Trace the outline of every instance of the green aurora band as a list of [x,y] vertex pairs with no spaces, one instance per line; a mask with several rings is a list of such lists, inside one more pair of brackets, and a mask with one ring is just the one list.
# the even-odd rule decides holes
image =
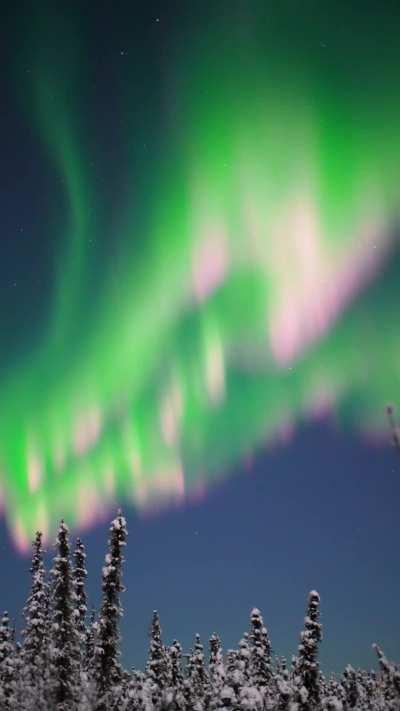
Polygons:
[[400,74],[395,25],[384,21],[385,47],[375,46],[376,17],[365,17],[355,38],[350,16],[325,47],[321,42],[333,18],[319,17],[314,3],[301,21],[283,9],[270,14],[255,3],[252,18],[233,17],[227,33],[226,17],[216,18],[213,30],[197,29],[190,50],[176,49],[169,97],[175,115],[164,123],[163,157],[135,159],[131,137],[141,131],[134,90],[121,89],[124,136],[120,130],[121,179],[119,204],[107,204],[90,167],[92,159],[106,171],[100,145],[90,138],[89,82],[75,24],[55,27],[55,18],[36,22],[26,105],[63,190],[59,219],[60,235],[54,236],[54,296],[28,335],[23,356],[10,358],[1,371],[0,470],[5,513],[17,545],[24,551],[37,527],[49,536],[62,516],[79,528],[93,524],[122,498],[144,511],[202,495],[211,483],[263,445],[287,437],[297,423],[332,411],[345,424],[377,437],[384,429],[384,403],[399,399],[400,332],[395,321],[400,292],[398,243],[400,139]]

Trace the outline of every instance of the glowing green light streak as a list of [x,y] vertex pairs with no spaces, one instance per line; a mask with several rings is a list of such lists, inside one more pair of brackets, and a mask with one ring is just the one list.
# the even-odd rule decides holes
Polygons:
[[[82,98],[68,51],[39,56],[33,82],[32,103],[42,139],[62,181],[65,198],[60,239],[54,235],[56,286],[49,324],[39,348],[14,367],[2,390],[4,406],[0,418],[0,449],[7,516],[21,548],[36,528],[51,531],[61,514],[81,526],[90,524],[115,499],[125,495],[141,510],[167,499],[181,502],[202,492],[209,482],[264,441],[289,434],[292,424],[327,410],[352,412],[351,421],[364,428],[378,427],[383,402],[394,397],[398,376],[396,356],[400,345],[393,318],[393,304],[398,302],[398,284],[394,274],[342,316],[344,311],[377,274],[393,252],[394,227],[399,214],[398,173],[400,142],[393,116],[399,116],[399,100],[388,83],[379,84],[371,72],[369,92],[358,89],[357,69],[330,73],[322,59],[311,65],[306,59],[282,59],[272,34],[257,42],[256,30],[218,51],[215,36],[190,65],[195,70],[182,77],[178,92],[182,129],[167,157],[157,156],[145,173],[135,169],[120,204],[104,209],[88,175],[88,154],[76,107]],[[142,194],[151,175],[152,213],[139,221],[128,194]],[[122,214],[115,252],[105,246],[114,213]],[[386,334],[382,341],[376,322]]]

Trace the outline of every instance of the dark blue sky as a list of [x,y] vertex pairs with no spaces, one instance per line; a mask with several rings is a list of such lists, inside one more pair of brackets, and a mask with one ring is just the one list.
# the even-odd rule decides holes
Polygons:
[[[236,644],[247,627],[250,607],[259,606],[269,630],[274,651],[289,657],[295,652],[303,620],[307,594],[313,587],[320,592],[324,638],[321,650],[321,663],[325,671],[343,669],[346,663],[369,668],[377,666],[370,645],[377,640],[390,658],[400,659],[400,626],[397,603],[400,598],[399,547],[400,453],[389,447],[370,446],[342,432],[327,422],[305,428],[297,433],[292,442],[259,454],[250,470],[232,473],[201,502],[145,519],[139,519],[126,509],[129,536],[124,580],[127,588],[124,598],[125,615],[122,626],[125,662],[143,667],[147,646],[147,632],[153,608],[159,610],[166,643],[177,637],[187,650],[198,631],[205,642],[213,631],[220,632],[226,649]],[[28,560],[15,555],[3,525],[2,530],[2,570],[6,572],[2,581],[1,604],[17,619],[29,585]],[[99,599],[100,575],[108,530],[105,523],[84,536],[88,551],[89,597],[96,605]]]

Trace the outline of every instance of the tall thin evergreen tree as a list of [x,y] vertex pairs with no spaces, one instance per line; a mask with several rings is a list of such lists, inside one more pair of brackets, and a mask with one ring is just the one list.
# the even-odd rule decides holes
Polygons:
[[93,666],[93,659],[95,647],[95,642],[97,631],[96,616],[96,612],[95,608],[92,608],[90,615],[88,624],[86,628],[85,637],[83,657],[83,661],[82,662],[84,671],[88,671],[91,670]]
[[170,706],[173,711],[184,711],[185,706],[184,691],[183,687],[184,681],[182,670],[182,649],[180,643],[176,640],[174,640],[168,650],[170,662],[170,684],[169,695],[171,699]]
[[146,670],[147,677],[150,684],[152,700],[156,707],[161,704],[165,691],[168,686],[168,673],[166,651],[162,641],[162,634],[159,615],[156,609],[153,613],[150,634],[149,655]]
[[97,630],[93,661],[95,681],[97,688],[98,702],[96,707],[99,711],[111,707],[107,699],[113,688],[121,679],[121,667],[119,662],[120,648],[120,638],[119,623],[122,612],[120,596],[124,589],[122,582],[123,550],[126,544],[127,530],[125,519],[119,510],[117,517],[111,522],[108,549],[102,574],[102,603],[99,618],[97,624]]
[[72,648],[73,661],[76,673],[76,682],[79,688],[77,690],[79,697],[83,698],[87,690],[87,676],[84,670],[86,634],[87,632],[86,624],[87,604],[85,584],[87,573],[85,566],[86,558],[85,548],[79,537],[76,540],[73,556],[72,583],[72,611],[74,632],[73,649]]
[[77,537],[73,556],[74,566],[72,572],[72,603],[75,626],[81,648],[84,648],[86,637],[86,625],[87,603],[85,584],[87,576],[87,571],[85,567],[86,559],[86,555],[85,548],[80,538]]
[[305,627],[301,634],[301,639],[298,651],[298,655],[295,667],[295,676],[297,677],[299,690],[299,701],[301,708],[307,711],[319,705],[320,699],[318,653],[318,646],[322,638],[322,627],[319,622],[320,612],[319,608],[320,602],[320,596],[314,589],[309,593],[307,613],[305,619]]
[[25,622],[25,627],[22,632],[22,645],[20,655],[21,680],[26,698],[26,706],[40,711],[48,708],[47,694],[47,684],[49,656],[48,644],[49,640],[49,587],[46,580],[46,574],[43,557],[42,533],[37,531],[33,545],[33,556],[30,570],[31,576],[31,591],[23,611]]
[[56,554],[51,572],[52,578],[51,601],[50,654],[50,685],[52,697],[52,702],[57,711],[70,711],[76,702],[77,692],[77,669],[74,658],[75,634],[72,610],[72,582],[70,556],[69,535],[68,527],[62,519],[58,530],[56,546]]
[[0,708],[5,711],[9,709],[14,709],[15,705],[17,684],[16,673],[16,649],[12,631],[10,627],[9,615],[5,611],[0,621]]
[[210,656],[209,657],[209,672],[213,688],[222,687],[225,682],[225,670],[223,660],[223,652],[220,637],[214,633],[211,637],[209,641]]
[[219,636],[214,633],[209,640],[209,662],[208,666],[209,670],[210,688],[210,707],[212,710],[218,708],[220,704],[220,694],[225,685],[225,670],[221,640]]
[[200,636],[196,633],[194,647],[192,653],[190,654],[188,668],[188,688],[190,689],[191,707],[196,711],[201,711],[205,708],[208,688],[208,676],[206,672],[204,660],[204,651],[203,646],[200,640]]
[[251,685],[264,689],[269,686],[272,674],[271,667],[271,646],[267,630],[264,624],[262,616],[258,609],[254,608],[251,613],[251,629],[249,637],[250,655],[250,677]]
[[242,677],[242,681],[243,685],[247,685],[249,681],[249,676],[250,672],[249,668],[250,664],[250,657],[249,636],[247,632],[246,632],[241,639],[239,643],[238,657],[239,663],[239,667]]

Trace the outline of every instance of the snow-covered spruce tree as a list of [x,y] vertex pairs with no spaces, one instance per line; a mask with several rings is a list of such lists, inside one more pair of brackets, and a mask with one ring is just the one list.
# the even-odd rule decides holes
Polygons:
[[320,693],[319,682],[320,676],[318,660],[318,645],[322,638],[322,627],[319,622],[320,610],[319,612],[320,597],[317,591],[313,590],[309,593],[307,613],[305,619],[305,629],[302,631],[300,644],[298,648],[298,655],[295,665],[295,681],[297,689],[298,699],[301,709],[307,711],[316,708],[320,701]]
[[347,707],[345,702],[346,694],[342,681],[337,679],[335,675],[331,674],[329,678],[324,678],[321,674],[320,681],[320,686],[321,706],[324,711],[341,711],[344,709],[351,711]]
[[381,674],[381,685],[386,705],[388,709],[400,709],[400,669],[392,663],[388,661],[382,649],[376,643],[372,645],[378,657]]
[[182,649],[180,643],[176,640],[174,640],[167,650],[167,652],[169,659],[169,686],[166,697],[168,711],[184,711],[185,707],[185,701],[183,688],[184,684],[184,679],[182,671]]
[[[33,707],[27,703],[27,699],[23,683],[23,663],[22,646],[20,642],[16,642],[15,649],[15,676],[16,682],[15,703],[14,708],[22,711]],[[43,708],[38,706],[37,708]]]
[[372,708],[373,704],[373,697],[375,693],[376,687],[376,675],[374,671],[357,670],[356,674],[360,696],[362,699],[362,704],[368,709]]
[[0,621],[0,708],[5,711],[9,709],[15,709],[17,685],[16,671],[16,648],[12,631],[10,627],[8,612],[5,611]]
[[352,709],[356,706],[360,699],[360,695],[357,680],[356,673],[354,669],[351,665],[347,665],[343,673],[343,681],[342,683],[345,693],[346,708]]
[[220,637],[214,633],[209,640],[209,662],[208,666],[210,686],[210,697],[209,705],[212,710],[218,708],[220,693],[225,684],[225,670],[222,647]]
[[292,705],[294,697],[294,690],[290,678],[287,662],[285,657],[281,657],[276,660],[275,671],[273,676],[276,698],[276,707],[277,711],[288,711]]
[[155,710],[163,707],[165,691],[168,687],[168,667],[166,651],[162,641],[162,634],[159,615],[156,609],[153,614],[150,632],[150,639],[148,659],[146,667],[147,686],[150,690],[151,697]]
[[249,637],[250,655],[249,667],[250,685],[257,687],[263,694],[271,684],[272,669],[271,668],[271,645],[269,639],[267,630],[264,624],[260,611],[255,607],[251,613],[250,621],[251,625],[251,629]]
[[240,696],[240,692],[242,684],[242,680],[239,669],[239,663],[238,652],[231,649],[227,651],[226,662],[226,685],[232,689],[234,693],[236,701]]
[[20,686],[24,689],[25,708],[40,711],[47,709],[48,705],[46,697],[47,689],[48,665],[49,608],[49,587],[46,581],[46,573],[43,558],[42,533],[37,532],[33,545],[33,554],[31,568],[31,591],[23,611],[23,616],[25,620],[25,627],[22,632],[22,645],[20,653]]
[[194,647],[189,656],[187,668],[187,678],[185,684],[185,690],[186,706],[196,711],[202,711],[207,707],[210,694],[208,676],[205,666],[204,657],[204,649],[200,640],[200,636],[196,634]]
[[243,636],[239,642],[238,657],[238,663],[242,678],[242,686],[248,685],[249,681],[250,671],[250,652],[249,639],[249,635],[246,631]]
[[51,573],[52,578],[50,603],[51,607],[50,646],[50,694],[51,702],[50,706],[59,711],[70,711],[75,708],[79,692],[79,669],[74,658],[76,639],[72,609],[72,583],[69,538],[69,529],[62,519],[57,535],[56,552]]
[[85,634],[85,638],[83,656],[83,669],[87,671],[92,668],[93,658],[95,646],[95,638],[97,629],[96,622],[96,612],[94,608],[92,608],[90,615],[88,624],[86,628]]
[[87,601],[85,587],[85,583],[87,576],[87,571],[85,567],[86,557],[85,548],[80,538],[77,538],[73,555],[74,566],[72,572],[72,603],[74,623],[77,639],[77,644],[78,662],[80,667],[82,666],[84,649],[86,640],[86,625]]
[[262,695],[256,687],[251,686],[250,677],[250,654],[249,635],[246,631],[239,643],[239,648],[236,661],[237,669],[237,673],[239,680],[239,702],[241,711],[258,711],[263,709],[264,704]]
[[83,647],[81,650],[81,675],[82,691],[84,692],[83,707],[84,711],[86,711],[85,704],[87,708],[91,710],[95,708],[95,704],[97,697],[96,670],[94,655],[96,646],[96,642],[98,630],[98,624],[96,618],[96,612],[94,607],[91,612],[85,633],[85,639]]
[[178,640],[173,640],[169,648],[170,663],[171,675],[170,683],[173,688],[181,686],[183,682],[182,663],[182,649],[180,644]]
[[96,711],[111,711],[114,705],[112,700],[114,691],[121,679],[121,667],[119,662],[120,646],[119,622],[122,615],[122,609],[120,595],[124,590],[122,583],[123,550],[126,544],[127,532],[125,519],[119,511],[117,517],[111,522],[109,543],[102,574],[102,602],[99,619],[96,626],[95,645],[92,668],[97,697]]
[[214,706],[211,708],[221,711],[229,711],[227,710],[235,711],[240,708],[238,695],[235,690],[239,691],[237,684],[233,684],[233,678],[235,671],[236,653],[233,649],[227,651],[225,666],[225,683],[220,690],[218,696],[214,697]]
[[144,672],[136,670],[132,670],[129,683],[127,688],[125,705],[122,707],[122,711],[153,711],[153,705],[150,697],[148,681]]
[[74,633],[74,638],[72,650],[73,663],[77,674],[77,682],[79,685],[79,700],[80,708],[89,706],[88,687],[88,678],[84,667],[85,663],[85,649],[87,629],[86,623],[87,603],[85,587],[85,583],[87,576],[87,572],[85,567],[86,555],[84,546],[80,538],[76,538],[73,556],[72,583],[72,610]]
[[111,698],[111,704],[108,708],[114,708],[120,711],[128,711],[130,708],[133,711],[138,711],[131,702],[130,696],[132,675],[128,670],[121,668],[121,676],[117,685],[113,688]]

